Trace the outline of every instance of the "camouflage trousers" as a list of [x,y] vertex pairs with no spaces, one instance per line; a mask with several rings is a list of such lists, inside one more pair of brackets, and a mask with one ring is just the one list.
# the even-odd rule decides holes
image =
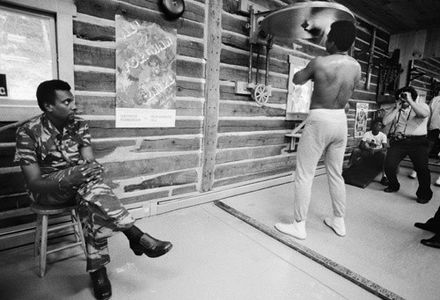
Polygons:
[[[80,217],[84,232],[87,250],[87,271],[91,272],[100,268],[110,262],[107,239],[113,234],[113,231],[122,231],[131,227],[134,223],[134,219],[122,205],[109,186],[105,184],[101,178],[98,178],[93,181],[83,184],[78,190],[71,193],[58,193],[34,195],[35,200],[39,203],[47,205],[74,204],[78,205],[78,212]],[[44,178],[57,181],[61,178],[67,176],[77,168],[83,167],[79,165],[71,167],[45,175]]]

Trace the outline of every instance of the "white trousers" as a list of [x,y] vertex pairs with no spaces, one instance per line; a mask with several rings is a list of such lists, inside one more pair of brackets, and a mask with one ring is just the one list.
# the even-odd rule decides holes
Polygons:
[[307,117],[305,126],[298,145],[297,154],[297,159],[294,186],[294,219],[298,222],[306,219],[311,197],[311,189],[317,165],[321,156],[324,155],[324,160],[327,173],[328,181],[334,216],[339,217],[344,217],[346,199],[345,184],[342,175],[343,160],[347,142],[347,121],[344,109],[312,109]]

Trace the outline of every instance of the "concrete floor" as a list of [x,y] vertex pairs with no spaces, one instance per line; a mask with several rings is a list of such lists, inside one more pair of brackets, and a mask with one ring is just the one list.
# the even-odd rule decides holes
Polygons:
[[[428,204],[416,204],[415,192],[418,185],[417,181],[406,177],[407,169],[399,178],[401,185],[400,192],[389,194],[383,192],[384,187],[375,181],[365,189],[347,185],[347,214],[346,218],[347,236],[343,238],[336,236],[333,231],[323,224],[323,218],[332,214],[330,198],[328,192],[326,175],[316,177],[312,190],[312,199],[306,224],[308,236],[305,241],[295,241],[353,271],[406,299],[439,299],[440,289],[438,278],[440,271],[440,250],[427,247],[419,243],[420,239],[432,237],[432,233],[418,229],[412,225],[416,222],[424,222],[433,215],[439,206],[440,187],[432,186],[434,197]],[[291,222],[293,218],[293,201],[292,197],[293,185],[289,184],[258,191],[258,198],[251,194],[242,195],[221,201],[266,226],[272,226],[277,222]]]
[[[138,226],[146,230],[155,236],[173,241],[174,249],[164,257],[154,259],[134,256],[129,249],[125,236],[117,234],[110,239],[110,249],[113,261],[108,265],[108,272],[113,288],[113,299],[241,299],[375,299],[375,297],[348,281],[340,277],[218,208],[211,203],[137,221]],[[0,300],[51,299],[93,299],[89,277],[85,270],[85,260],[82,254],[49,264],[46,276],[42,279],[37,276],[31,248],[15,251],[3,252],[0,256]]]
[[[123,234],[117,234],[109,240],[112,262],[108,265],[108,272],[113,288],[113,299],[152,299],[157,300],[192,299],[377,299],[373,295],[229,214],[210,203],[137,221],[137,225],[154,236],[173,241],[174,249],[164,257],[154,259],[133,255]],[[430,249],[419,244],[419,240],[431,235],[411,226],[416,221],[423,221],[432,215],[439,204],[437,189],[434,198],[429,204],[421,205],[408,198],[415,192],[416,182],[403,178],[402,191],[391,195],[382,193],[383,187],[375,182],[364,190],[348,186],[347,237],[339,238],[321,223],[322,216],[331,211],[325,176],[316,177],[307,227],[309,236],[303,243],[373,281],[408,299],[438,299],[440,288],[438,282],[440,250]],[[85,260],[83,254],[63,259],[53,258],[43,279],[37,276],[32,251],[29,247],[18,250],[2,252],[0,256],[0,300],[21,299],[93,299],[89,277],[85,270]],[[291,197],[292,183],[226,199],[225,202],[271,226],[277,221],[287,221],[291,219]]]

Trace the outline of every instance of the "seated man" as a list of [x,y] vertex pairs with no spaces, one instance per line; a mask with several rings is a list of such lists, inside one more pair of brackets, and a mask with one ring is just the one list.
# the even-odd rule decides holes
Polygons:
[[39,86],[36,93],[39,107],[44,113],[33,118],[18,128],[17,133],[15,161],[19,162],[32,197],[36,203],[44,205],[58,205],[77,204],[80,217],[83,224],[87,251],[87,269],[90,273],[93,285],[95,297],[99,299],[109,299],[111,295],[111,285],[108,279],[105,266],[110,260],[107,245],[107,238],[111,236],[113,231],[122,231],[128,238],[130,247],[136,255],[145,254],[150,257],[158,257],[168,252],[172,247],[172,243],[155,239],[134,226],[134,219],[121,204],[110,188],[103,181],[101,176],[103,168],[94,158],[88,126],[86,122],[75,115],[76,108],[74,98],[70,90],[69,84],[60,80],[43,81]]
[[[368,160],[368,161],[378,165],[382,168],[386,153],[387,145],[387,138],[385,134],[380,131],[383,126],[381,119],[377,119],[372,122],[371,128],[372,130],[366,132],[363,137],[359,145],[359,147],[354,149],[351,155],[349,160],[348,167],[354,166],[359,164],[363,160]],[[381,184],[387,185],[387,179],[385,175],[383,175],[381,180]]]

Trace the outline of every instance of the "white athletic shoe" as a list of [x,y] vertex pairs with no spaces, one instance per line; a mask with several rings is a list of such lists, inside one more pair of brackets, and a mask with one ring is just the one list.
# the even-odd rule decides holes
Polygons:
[[279,223],[275,224],[275,228],[281,232],[289,235],[294,237],[295,238],[302,240],[306,239],[307,233],[306,235],[305,224],[305,220],[298,222],[295,221],[291,224]]
[[408,176],[408,177],[412,179],[416,179],[417,175],[417,172],[413,170]]
[[436,181],[435,180],[435,185],[438,186],[440,186],[440,175]]
[[334,217],[333,219],[329,217],[327,217],[324,219],[324,223],[334,231],[337,235],[342,237],[346,235],[346,231],[344,219],[341,217]]

